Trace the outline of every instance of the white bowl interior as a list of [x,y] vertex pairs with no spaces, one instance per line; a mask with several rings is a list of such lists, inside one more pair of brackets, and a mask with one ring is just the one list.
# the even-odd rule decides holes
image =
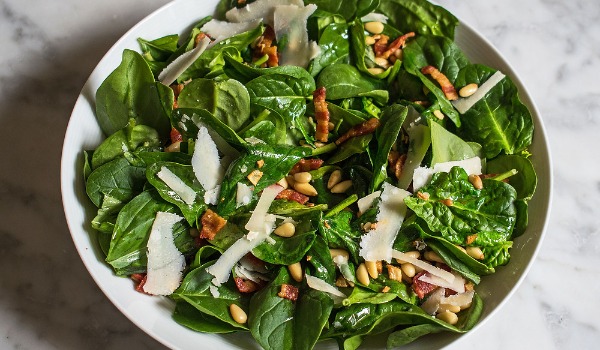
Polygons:
[[[170,318],[174,304],[166,298],[152,297],[135,292],[131,281],[125,278],[117,278],[103,260],[95,240],[95,234],[89,223],[94,214],[94,208],[87,197],[81,172],[83,161],[82,150],[95,148],[103,138],[94,114],[95,91],[107,75],[120,63],[122,51],[126,48],[140,50],[136,39],[140,37],[151,39],[174,33],[185,34],[188,27],[201,18],[212,13],[219,0],[177,0],[166,5],[140,22],[121,38],[108,52],[94,70],[84,87],[75,105],[66,133],[63,147],[61,171],[61,182],[64,210],[74,243],[86,267],[98,285],[115,306],[140,328],[166,346],[180,349],[196,347],[201,343],[203,348],[236,349],[259,348],[247,333],[223,336],[197,333],[179,325]],[[538,175],[538,189],[529,206],[529,225],[525,234],[515,240],[510,265],[498,268],[496,274],[484,277],[482,283],[477,289],[484,300],[485,309],[478,327],[496,311],[509,297],[525,275],[537,253],[546,226],[551,200],[551,165],[546,135],[541,118],[533,102],[513,70],[502,56],[484,39],[466,24],[461,23],[457,32],[456,41],[472,61],[486,64],[501,70],[513,79],[519,88],[522,101],[528,106],[533,116],[535,127],[534,140],[530,150],[533,155],[532,160]],[[459,336],[448,334],[437,334],[410,344],[406,349],[439,349],[455,341]],[[365,344],[365,348],[385,348],[380,338]],[[317,344],[319,349],[337,349],[337,345],[331,341]]]

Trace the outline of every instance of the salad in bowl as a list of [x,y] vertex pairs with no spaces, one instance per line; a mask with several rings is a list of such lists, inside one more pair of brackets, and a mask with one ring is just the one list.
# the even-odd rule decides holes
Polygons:
[[168,299],[173,320],[185,328],[204,333],[248,333],[264,349],[312,349],[319,341],[334,340],[342,349],[356,349],[371,336],[385,334],[387,347],[398,347],[435,332],[465,333],[476,325],[486,305],[478,290],[486,278],[510,263],[513,241],[528,229],[528,205],[536,190],[537,176],[531,160],[534,120],[508,73],[470,60],[454,40],[459,21],[445,9],[424,0],[334,1],[260,0],[219,2],[215,15],[201,18],[183,34],[138,38],[139,49],[123,49],[119,62],[94,91],[95,118],[105,140],[82,151],[86,195],[95,208],[89,222],[98,246],[97,256],[118,276],[129,278],[139,298]]

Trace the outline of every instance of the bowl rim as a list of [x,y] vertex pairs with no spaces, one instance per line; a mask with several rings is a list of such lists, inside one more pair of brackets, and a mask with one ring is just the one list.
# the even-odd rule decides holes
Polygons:
[[[76,249],[84,265],[92,278],[105,295],[117,309],[139,328],[162,344],[171,348],[180,348],[177,344],[152,329],[129,309],[125,308],[106,285],[101,280],[95,266],[99,263],[113,278],[117,278],[107,264],[99,258],[94,261],[85,256],[87,250],[97,248],[83,245],[80,239],[91,240],[91,235],[85,228],[79,227],[69,212],[71,200],[69,196],[77,198],[77,189],[73,179],[67,176],[73,171],[73,160],[77,160],[69,156],[69,136],[73,133],[75,115],[85,94],[92,84],[92,78],[101,65],[116,54],[120,56],[119,47],[148,22],[155,18],[161,16],[166,10],[194,0],[176,0],[163,5],[139,21],[122,35],[103,56],[90,74],[83,87],[73,108],[65,133],[61,155],[61,195],[66,221]],[[547,165],[547,178],[541,189],[539,180],[535,195],[540,196],[540,191],[547,195],[543,212],[544,218],[535,243],[535,247],[520,275],[510,290],[490,312],[484,315],[470,331],[464,334],[456,335],[446,335],[447,338],[456,338],[446,344],[442,344],[442,348],[459,343],[480,328],[500,310],[512,297],[527,275],[538,255],[548,228],[553,194],[553,168],[550,148],[545,127],[540,112],[521,79],[511,64],[490,41],[468,23],[457,16],[459,22],[455,39],[462,35],[472,36],[478,41],[484,43],[494,56],[500,60],[506,68],[505,72],[519,88],[519,96],[523,102],[530,110],[535,125],[534,142],[541,143],[539,147],[546,152],[533,154],[538,159],[537,163]],[[85,231],[86,237],[78,238],[75,233],[81,230]],[[84,202],[78,205],[85,206]],[[75,151],[80,153],[81,149]],[[529,233],[529,228],[525,234]]]

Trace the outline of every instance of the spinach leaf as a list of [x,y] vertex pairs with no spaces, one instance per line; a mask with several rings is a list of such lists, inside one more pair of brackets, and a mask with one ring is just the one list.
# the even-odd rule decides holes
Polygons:
[[[231,304],[236,304],[248,313],[248,299],[242,296],[235,286],[232,279],[218,287],[214,287],[211,280],[215,277],[206,271],[208,267],[214,264],[214,260],[201,266],[187,273],[180,286],[173,294],[174,297],[179,298],[188,303],[201,312],[224,323],[237,330],[243,330],[248,328],[244,325],[237,323],[232,317],[229,310]],[[210,290],[211,286],[217,289],[218,293],[218,297],[214,297]]]
[[241,329],[223,321],[218,318],[207,314],[200,311],[190,304],[184,301],[177,301],[175,307],[175,309],[172,316],[175,321],[180,324],[195,331],[206,333],[229,333],[239,331]]
[[307,84],[306,81],[310,85],[313,78],[304,68],[296,66],[280,66],[268,68],[262,68],[254,67],[239,61],[234,57],[230,55],[224,55],[225,64],[224,71],[229,77],[239,81],[243,84],[246,84],[252,80],[261,76],[277,74],[287,76],[298,79],[303,84]]
[[401,32],[405,33],[413,31],[419,34],[425,35],[430,34],[438,36],[443,36],[453,40],[455,28],[459,23],[457,18],[445,9],[439,6],[434,5],[426,0],[380,0],[377,10],[389,17],[389,23]]
[[325,87],[327,92],[326,97],[329,100],[336,100],[354,97],[373,97],[379,104],[386,104],[389,98],[389,94],[383,81],[362,75],[358,69],[351,65],[340,63],[334,64],[324,68],[319,75],[317,79],[317,86],[321,86]]
[[357,11],[358,1],[327,0],[307,0],[304,4],[313,4],[317,5],[318,9],[324,11],[334,14],[340,15],[347,20],[353,19]]
[[98,209],[97,214],[92,220],[91,223],[92,228],[100,232],[105,234],[112,235],[114,228],[115,223],[119,212],[125,204],[125,203],[109,195],[104,195],[102,200],[101,207]]
[[333,23],[325,27],[318,41],[320,49],[320,54],[312,60],[308,69],[312,76],[316,76],[327,66],[338,63],[347,63],[349,59],[350,45],[348,38],[348,25],[345,23]]
[[131,50],[124,50],[121,64],[105,79],[96,92],[96,116],[101,129],[105,134],[110,135],[125,127],[129,123],[130,119],[134,119],[136,124],[146,125],[156,129],[160,137],[166,137],[170,131],[169,116],[172,110],[174,98],[173,91],[168,87],[156,82],[148,65],[140,54]]
[[387,344],[387,348],[390,349],[403,346],[408,344],[425,335],[430,334],[438,333],[447,330],[446,327],[438,324],[419,324],[414,326],[410,326],[392,333],[388,337]]
[[175,34],[166,36],[150,41],[140,38],[137,39],[141,49],[142,55],[146,61],[155,77],[157,77],[162,70],[167,66],[167,61],[175,52],[178,46],[179,36]]
[[413,304],[417,304],[417,298],[410,288],[410,286],[400,281],[392,280],[388,278],[383,274],[380,274],[377,279],[371,280],[367,288],[373,291],[378,292],[382,290],[386,287],[390,288],[389,289],[388,293],[396,296],[402,300],[408,303]]
[[236,146],[240,148],[247,146],[247,144],[237,133],[207,110],[203,109],[177,108],[179,109],[174,110],[171,116],[171,119],[174,126],[182,135],[185,141],[189,139],[195,140],[197,136],[199,129],[198,125],[204,125],[218,134],[230,145]]
[[306,287],[300,290],[298,300],[294,302],[278,296],[282,284],[290,284],[292,281],[285,267],[281,267],[277,276],[269,285],[258,292],[251,298],[248,325],[253,336],[262,347],[267,350],[286,350],[290,349],[299,350],[304,349],[309,350],[313,348],[327,322],[333,306],[333,300],[325,293]]
[[[156,188],[160,196],[166,201],[176,205],[180,209],[188,223],[192,226],[200,216],[206,209],[206,205],[203,198],[205,191],[197,180],[191,165],[186,165],[170,162],[159,162],[149,165],[146,171],[146,176],[150,184]],[[191,204],[187,203],[164,182],[157,176],[163,167],[171,171],[188,186],[193,189],[196,194],[196,200]]]
[[[486,158],[493,158],[503,151],[507,154],[515,154],[524,150],[531,144],[534,126],[531,115],[526,106],[520,101],[516,85],[507,76],[496,85],[480,100],[460,117],[465,123],[459,131],[464,140],[479,142],[483,148],[483,152]],[[481,65],[469,65],[460,71],[455,83],[458,88],[472,82],[480,85],[496,72],[488,67]]]
[[328,204],[320,204],[313,206],[309,207],[292,200],[276,199],[271,205],[269,212],[276,215],[290,216],[292,217],[301,216],[309,213],[310,212],[322,212],[328,209]]
[[319,222],[319,232],[331,248],[341,248],[347,250],[350,254],[351,258],[354,263],[358,263],[359,253],[360,248],[359,243],[362,233],[356,229],[352,227],[350,222],[353,218],[353,214],[347,211],[343,211],[331,218],[326,218]]
[[[176,207],[166,202],[154,191],[145,191],[134,198],[121,209],[117,218],[113,235],[106,260],[115,270],[118,275],[126,275],[145,272],[147,263],[146,250],[147,241],[157,212],[176,212]],[[175,246],[184,254],[188,254],[195,250],[193,238],[189,235],[187,226],[180,222],[174,226],[173,233]]]
[[438,163],[442,163],[452,161],[458,161],[471,158],[477,156],[470,145],[459,137],[449,131],[442,126],[435,122],[429,122],[429,126],[431,133],[431,144],[432,154],[431,167]]
[[310,275],[319,278],[332,285],[335,283],[336,272],[336,268],[330,253],[328,244],[322,236],[317,235],[312,245],[306,255],[311,257],[310,260],[307,259],[308,268]]
[[327,105],[330,115],[330,121],[334,123],[335,125],[334,131],[341,135],[348,131],[352,127],[361,123],[368,119],[357,113],[354,111],[348,110],[328,101]]
[[210,79],[195,79],[188,83],[181,92],[178,98],[178,104],[179,108],[191,108],[204,109],[210,112],[218,119],[235,131],[238,131],[248,120],[250,116],[250,98],[248,92],[243,84],[233,79],[218,81]]
[[408,112],[407,108],[397,104],[384,108],[380,121],[382,127],[378,128],[376,133],[377,145],[377,151],[373,160],[373,177],[370,189],[370,192],[377,190],[387,177],[388,156],[400,133],[403,124]]
[[509,178],[509,182],[512,187],[514,187],[517,193],[517,199],[531,200],[537,185],[537,176],[534,167],[529,159],[519,155],[501,155],[487,162],[487,173],[492,174],[500,174],[513,169],[517,170],[517,173]]
[[157,162],[173,162],[181,164],[190,165],[191,163],[191,155],[181,152],[153,152],[139,151],[134,155],[138,158],[146,165],[150,165]]
[[[459,273],[464,277],[476,284],[479,284],[480,280],[480,276],[475,273],[465,264],[461,260],[454,256],[454,254],[442,244],[434,239],[426,241],[427,245],[440,256],[449,267],[453,270]],[[489,270],[493,270],[493,268]]]
[[330,164],[333,164],[341,162],[356,154],[360,154],[364,152],[368,151],[369,144],[373,137],[373,134],[367,134],[352,138],[341,145],[333,156],[332,156],[326,161]]
[[398,296],[393,293],[386,293],[374,291],[360,286],[355,286],[352,290],[352,292],[347,298],[343,300],[342,304],[347,307],[348,306],[359,303],[380,304],[386,303],[393,300]]
[[524,233],[528,225],[528,204],[526,200],[521,199],[517,199],[515,202],[516,212],[517,210],[517,216],[515,226],[513,231],[512,238],[518,237]]
[[[449,173],[435,173],[429,185],[422,188],[419,192],[428,193],[430,197],[426,199],[422,199],[417,196],[407,197],[404,201],[415,214],[426,222],[428,227],[435,235],[440,236],[455,244],[464,245],[469,235],[477,235],[473,245],[484,246],[493,246],[504,242],[510,238],[516,217],[516,211],[513,203],[517,192],[509,185],[499,181],[485,179],[483,188],[477,191],[469,181],[467,173],[461,167],[453,167]],[[453,204],[449,206],[442,202],[447,199],[451,199]]]
[[141,192],[146,181],[145,172],[145,168],[131,165],[127,159],[123,158],[118,158],[96,168],[89,176],[86,183],[86,191],[88,196],[95,205],[100,208],[106,196],[112,197],[111,201],[119,201],[125,203]]
[[139,149],[157,149],[162,145],[158,134],[153,128],[143,125],[134,125],[130,124],[106,138],[94,152],[91,159],[91,168],[95,169],[108,162],[122,156],[128,152],[133,152]]
[[505,265],[510,261],[510,256],[509,249],[512,248],[512,241],[507,241],[505,242],[501,242],[493,246],[482,247],[482,251],[484,255],[484,259],[482,261],[483,264],[494,267],[499,266]]

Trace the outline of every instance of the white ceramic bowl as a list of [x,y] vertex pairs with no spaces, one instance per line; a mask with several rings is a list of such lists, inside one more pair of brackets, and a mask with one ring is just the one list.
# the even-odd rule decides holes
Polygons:
[[[174,33],[185,34],[188,28],[199,19],[213,13],[218,0],[179,0],[168,4],[147,17],[125,34],[107,53],[95,69],[84,86],[74,108],[66,133],[63,147],[61,171],[61,182],[64,210],[74,243],[84,263],[94,280],[116,307],[141,329],[168,347],[179,349],[188,349],[201,347],[205,349],[237,349],[260,348],[248,334],[225,335],[225,336],[197,333],[175,323],[170,317],[174,305],[169,299],[149,296],[135,292],[131,280],[117,277],[103,260],[95,239],[95,233],[89,224],[96,210],[87,197],[81,170],[83,162],[82,150],[93,149],[102,141],[102,134],[94,116],[95,91],[101,83],[119,63],[124,49],[140,50],[136,39],[140,37],[151,39]],[[508,266],[499,268],[496,274],[484,277],[477,289],[484,301],[485,308],[480,322],[473,332],[507,300],[524,277],[536,255],[546,226],[551,200],[551,165],[545,131],[539,114],[533,102],[510,66],[491,44],[462,21],[456,33],[456,42],[472,61],[495,67],[511,77],[519,88],[522,101],[528,106],[534,119],[535,131],[533,143],[530,148],[534,165],[538,175],[538,189],[529,206],[529,225],[525,234],[517,239],[512,250],[512,259]],[[409,345],[406,349],[440,349],[462,336],[443,333],[426,337]],[[319,349],[337,349],[337,345],[331,341],[317,344]],[[365,348],[385,348],[380,339],[366,344]]]

